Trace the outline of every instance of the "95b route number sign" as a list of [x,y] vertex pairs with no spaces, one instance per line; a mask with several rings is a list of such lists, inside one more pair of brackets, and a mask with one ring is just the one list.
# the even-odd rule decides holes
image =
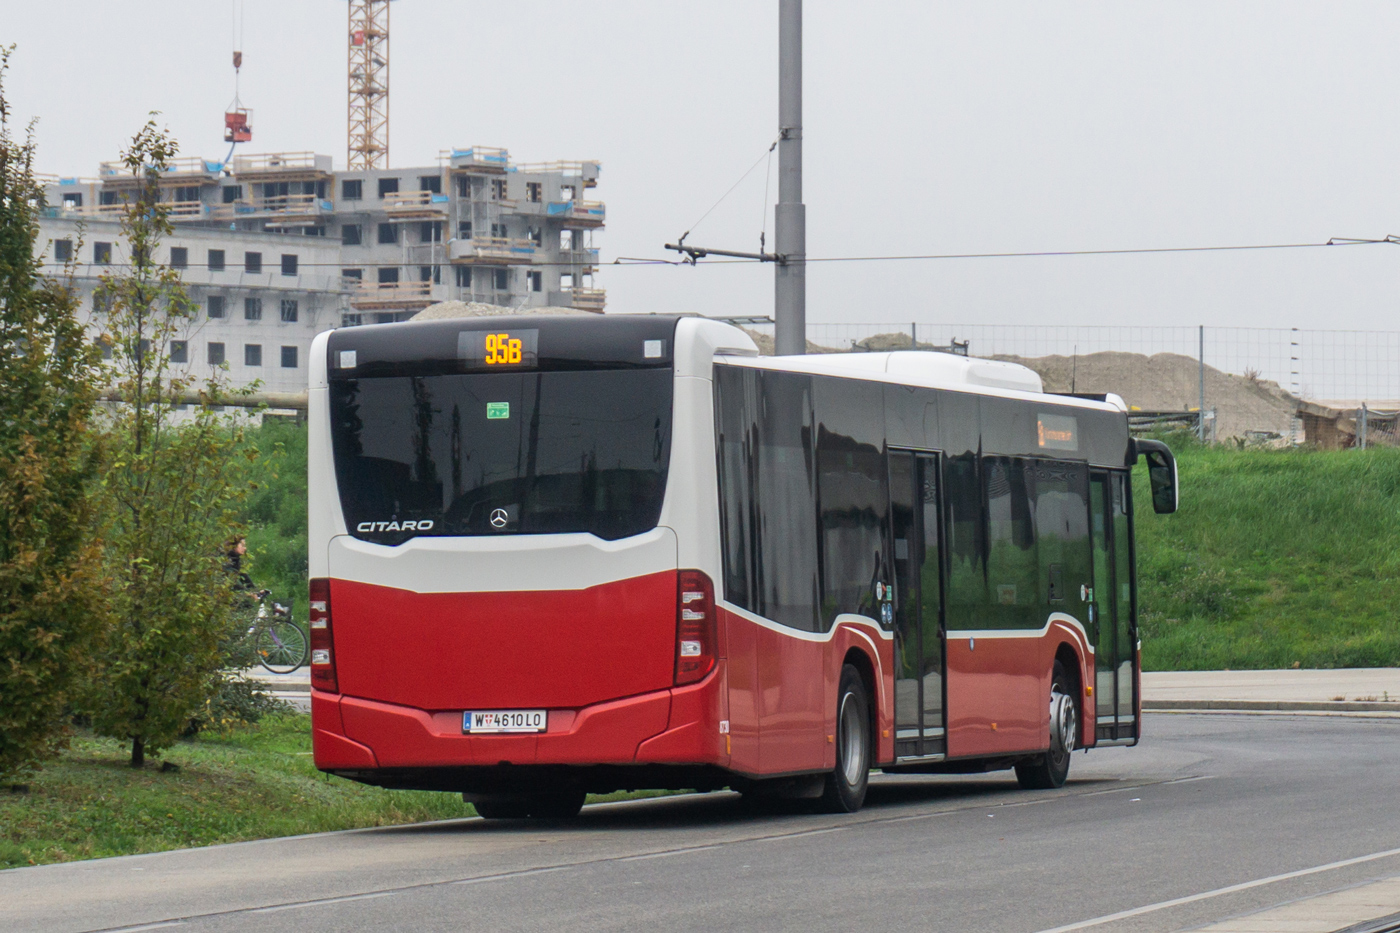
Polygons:
[[547,710],[491,710],[489,711],[467,711],[463,713],[463,732],[474,734],[501,733],[535,733],[545,731],[547,723]]

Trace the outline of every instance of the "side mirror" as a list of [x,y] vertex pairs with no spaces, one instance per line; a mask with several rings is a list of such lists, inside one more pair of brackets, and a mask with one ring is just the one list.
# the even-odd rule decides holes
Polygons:
[[1159,441],[1146,439],[1137,439],[1135,443],[1136,451],[1146,458],[1154,511],[1159,514],[1170,514],[1177,510],[1179,502],[1179,492],[1177,466],[1174,456],[1166,444]]

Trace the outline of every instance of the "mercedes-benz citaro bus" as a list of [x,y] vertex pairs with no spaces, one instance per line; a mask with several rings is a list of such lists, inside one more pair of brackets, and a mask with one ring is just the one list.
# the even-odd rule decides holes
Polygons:
[[1122,400],[1045,394],[1035,372],[1012,364],[918,351],[763,357],[742,329],[694,316],[506,316],[355,327],[320,334],[311,350],[309,486],[313,749],[318,768],[371,785],[459,792],[485,817],[573,816],[588,793],[647,788],[732,788],[750,796],[804,798],[831,812],[860,808],[870,772],[971,772],[1013,769],[1022,786],[1048,788],[1065,782],[1072,749],[1134,744],[1141,733],[1130,467],[1145,452],[1156,511],[1175,510],[1176,464],[1164,444],[1130,438]]

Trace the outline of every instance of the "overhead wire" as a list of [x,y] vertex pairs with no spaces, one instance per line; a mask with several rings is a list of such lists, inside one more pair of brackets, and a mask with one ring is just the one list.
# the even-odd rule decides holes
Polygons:
[[[685,233],[681,235],[679,242],[683,242],[688,235],[695,229],[736,189],[740,186],[765,158],[771,159],[771,154],[779,141],[775,139],[765,152],[750,167],[700,218],[689,226]],[[767,193],[765,189],[765,206],[767,199]]]

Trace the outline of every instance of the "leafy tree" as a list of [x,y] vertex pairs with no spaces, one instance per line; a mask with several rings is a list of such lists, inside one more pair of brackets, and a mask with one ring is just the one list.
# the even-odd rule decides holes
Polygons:
[[[157,753],[174,742],[217,687],[230,625],[231,579],[225,567],[227,545],[238,529],[236,510],[248,484],[239,480],[236,456],[257,457],[256,447],[246,443],[237,422],[216,412],[230,392],[218,377],[200,383],[169,357],[170,340],[183,336],[197,309],[176,271],[156,260],[161,241],[173,231],[159,181],[178,151],[176,142],[151,119],[133,138],[121,160],[134,181],[120,215],[126,256],[121,270],[105,275],[97,291],[107,310],[105,322],[113,361],[115,407],[109,437],[109,458],[104,474],[108,571],[111,576],[112,633],[100,655],[97,689],[91,708],[95,731],[131,742],[131,766],[142,767],[146,753]],[[180,410],[192,398],[192,409]]]
[[44,277],[35,249],[44,194],[33,175],[33,128],[22,144],[11,136],[3,80],[12,48],[0,49],[0,779],[22,776],[63,745],[67,735],[65,711],[100,621],[100,558],[93,533],[93,484],[96,468],[90,425],[99,383],[100,358],[76,318],[77,300],[66,282]]

